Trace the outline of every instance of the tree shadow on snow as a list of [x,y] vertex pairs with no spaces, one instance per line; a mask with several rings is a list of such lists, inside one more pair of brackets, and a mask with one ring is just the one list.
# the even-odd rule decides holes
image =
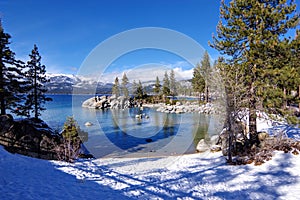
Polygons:
[[[99,184],[99,187],[109,187],[115,192],[111,195],[124,195],[124,197],[134,199],[174,199],[179,198],[202,199],[218,198],[225,199],[277,199],[282,196],[279,188],[283,186],[286,187],[297,182],[297,177],[292,175],[289,169],[293,167],[290,161],[292,154],[283,154],[281,158],[276,157],[271,166],[267,163],[260,167],[251,165],[239,166],[230,166],[226,164],[223,157],[211,158],[204,158],[199,156],[198,160],[194,157],[192,162],[183,165],[174,161],[174,167],[171,162],[166,166],[157,167],[156,169],[141,171],[135,171],[136,165],[146,165],[150,162],[159,162],[160,158],[143,158],[131,160],[116,160],[112,163],[106,164],[101,164],[101,160],[87,161],[75,163],[72,167],[76,174],[81,174],[85,183],[95,182]],[[121,171],[118,167],[125,166],[132,171]],[[72,174],[72,171],[67,173]]]

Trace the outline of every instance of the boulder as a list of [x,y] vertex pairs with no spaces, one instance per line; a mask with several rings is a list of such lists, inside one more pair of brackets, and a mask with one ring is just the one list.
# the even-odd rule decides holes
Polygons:
[[134,117],[137,119],[142,119],[142,114],[139,114]]
[[12,127],[14,122],[12,116],[10,115],[3,115],[1,116],[0,117],[0,135],[4,135],[5,133],[9,132],[9,131]]
[[218,152],[222,150],[221,146],[219,145],[213,145],[210,147],[210,151],[213,152]]
[[111,101],[117,99],[116,95],[115,94],[111,96],[110,96],[109,100]]
[[199,152],[204,152],[210,150],[210,146],[206,143],[204,139],[201,139],[197,145],[196,150]]
[[258,134],[258,138],[260,142],[264,141],[265,139],[269,137],[269,134],[266,132],[259,132]]
[[93,104],[96,102],[94,97],[91,98],[86,100],[82,103],[82,107],[87,107],[85,108],[93,107]]
[[219,135],[214,135],[210,137],[210,141],[211,145],[216,145],[218,142],[220,138]]
[[178,114],[184,113],[183,109],[181,108],[177,108],[175,113]]
[[177,101],[176,104],[176,106],[181,106],[182,105],[181,102]]
[[94,125],[90,122],[87,122],[86,121],[85,126],[91,126]]
[[110,103],[110,108],[113,109],[118,109],[118,107],[119,103],[117,99],[113,99]]

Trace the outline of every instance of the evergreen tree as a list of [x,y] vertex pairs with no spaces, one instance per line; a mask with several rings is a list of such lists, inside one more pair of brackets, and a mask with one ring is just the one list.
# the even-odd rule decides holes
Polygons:
[[170,86],[170,92],[172,96],[176,96],[177,94],[177,85],[176,87],[177,83],[176,82],[174,70],[172,69],[170,73],[170,84],[169,82]]
[[166,71],[164,75],[162,90],[162,92],[164,96],[169,96],[170,94],[170,84],[169,77],[167,71]]
[[161,88],[160,82],[158,77],[157,75],[156,80],[153,91],[155,92],[153,93],[159,94],[160,92],[160,86]]
[[88,133],[84,131],[81,130],[76,120],[72,117],[68,117],[65,123],[64,124],[62,133],[63,141],[63,146],[59,148],[58,147],[57,153],[58,157],[60,160],[64,160],[70,162],[74,162],[74,160],[78,157],[81,146],[82,143],[87,141],[88,139]]
[[133,80],[132,89],[132,94],[134,94],[135,95],[138,85],[136,82],[136,80]]
[[43,105],[44,104],[48,101],[52,101],[52,99],[48,97],[46,97],[45,92],[46,94],[47,90],[44,84],[50,81],[46,78],[45,72],[46,73],[45,65],[41,65],[41,57],[38,51],[38,48],[35,44],[34,47],[30,55],[29,54],[30,59],[27,63],[27,71],[25,72],[26,78],[28,82],[27,94],[25,102],[21,109],[22,110],[29,116],[31,111],[34,115],[35,120],[38,120],[38,118],[41,114],[41,110],[42,111],[46,109]]
[[15,53],[9,49],[10,40],[11,36],[7,33],[5,33],[0,18],[0,114],[2,115],[6,114],[6,110],[9,109],[16,113],[22,99],[22,95],[17,95],[24,92],[24,86],[23,75],[22,71],[24,67],[23,65],[24,63],[20,61],[15,59]]
[[200,72],[204,80],[205,84],[204,92],[205,94],[205,102],[208,103],[209,99],[209,79],[210,81],[211,68],[209,56],[207,51],[205,51],[203,58],[201,62]]
[[205,81],[201,73],[201,65],[198,63],[194,69],[193,72],[193,76],[191,82],[192,80],[192,85],[194,92],[198,93],[198,94],[200,98],[201,93],[203,93],[205,88]]
[[[217,36],[213,36],[213,44],[210,44],[222,54],[227,55],[227,62],[243,73],[243,84],[247,91],[248,106],[249,112],[249,126],[250,140],[251,144],[258,144],[258,139],[256,121],[256,112],[258,109],[261,101],[265,94],[277,94],[278,88],[276,84],[278,80],[278,73],[282,72],[282,62],[286,59],[279,59],[281,55],[277,54],[283,51],[278,51],[281,45],[284,45],[283,37],[290,28],[294,28],[299,22],[299,15],[295,13],[296,4],[292,1],[273,1],[265,0],[259,1],[255,0],[232,0],[228,6],[223,0],[220,10],[220,21],[217,27]],[[277,96],[273,98],[268,96],[268,101],[273,103]],[[275,65],[274,60],[280,61]]]
[[129,82],[128,77],[127,79],[126,73],[124,73],[122,79],[122,90],[123,94],[127,99],[129,96],[129,92],[127,86]]
[[135,93],[135,98],[138,99],[143,99],[144,97],[144,93],[142,84],[140,80],[139,81],[136,87],[136,89],[134,95]]
[[76,120],[72,117],[67,117],[67,118],[64,124],[63,128],[62,135],[64,139],[73,141],[79,139],[80,139],[81,142],[85,142],[88,141],[88,133],[82,130],[81,129]]
[[120,96],[120,89],[118,76],[117,78],[116,76],[114,84],[112,88],[112,94],[116,95],[116,97]]
[[[291,45],[291,61],[292,65],[296,71],[295,75],[296,73],[299,76],[300,76],[300,41],[300,30],[297,30],[296,33],[295,38],[292,40]],[[300,78],[298,78],[298,80],[295,84],[294,89],[295,87],[295,91],[298,91],[298,97],[296,101],[297,102],[298,100],[298,108],[300,113],[300,80]]]

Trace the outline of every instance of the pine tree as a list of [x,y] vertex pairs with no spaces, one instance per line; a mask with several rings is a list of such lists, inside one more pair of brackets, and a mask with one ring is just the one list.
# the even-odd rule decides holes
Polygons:
[[122,90],[123,94],[127,99],[129,96],[129,92],[127,86],[129,82],[128,77],[127,79],[126,73],[124,73],[122,79]]
[[177,84],[176,82],[174,70],[172,69],[170,73],[170,80],[169,78],[170,84],[169,82],[170,86],[170,92],[172,96],[176,96],[177,94],[177,88],[176,84]]
[[162,92],[164,96],[169,96],[170,94],[170,84],[169,77],[167,71],[166,71],[164,75],[162,90]]
[[[278,75],[283,69],[281,63],[286,59],[279,59],[278,50],[284,43],[282,38],[290,28],[294,28],[299,22],[299,15],[295,13],[296,4],[292,1],[274,1],[264,0],[260,1],[254,0],[232,0],[227,6],[223,0],[220,10],[220,21],[217,27],[217,37],[213,36],[213,44],[210,44],[222,54],[227,55],[227,62],[232,65],[240,71],[244,73],[243,78],[243,84],[247,90],[247,94],[249,114],[249,126],[250,140],[251,144],[257,144],[258,140],[256,120],[256,112],[259,108],[260,102],[266,94],[276,94],[275,97],[268,97],[268,101],[274,103],[278,98],[277,94],[278,88],[276,84],[278,80]],[[280,61],[275,65],[274,60]]]
[[156,80],[153,91],[154,93],[159,94],[160,92],[160,87],[161,87],[159,78],[158,77],[157,75]]
[[132,89],[132,94],[136,95],[135,94],[138,87],[138,83],[137,85],[136,80],[133,80]]
[[298,102],[298,108],[300,113],[300,110],[300,76],[299,78],[300,74],[300,30],[297,30],[296,33],[295,38],[292,40],[291,45],[291,60],[292,66],[296,69],[296,73],[294,74],[298,75],[298,81],[295,82],[295,86],[294,87],[295,91],[298,91],[298,96],[296,102]]
[[22,99],[22,95],[18,95],[23,92],[24,81],[22,80],[23,76],[23,72],[22,71],[24,67],[23,62],[15,59],[15,53],[9,49],[10,40],[11,36],[7,33],[5,33],[0,18],[0,114],[2,115],[6,114],[6,110],[9,109],[13,111],[11,112],[16,112],[19,106]]
[[144,93],[142,84],[140,80],[139,81],[136,87],[136,89],[134,95],[135,93],[135,98],[138,99],[143,99],[144,97]]
[[208,103],[209,99],[209,85],[211,70],[211,68],[209,56],[207,51],[205,51],[203,58],[201,62],[200,72],[204,80],[205,84],[204,92],[205,94],[205,102]]
[[30,55],[29,54],[30,59],[27,63],[27,70],[25,73],[27,81],[28,79],[29,84],[27,90],[28,88],[25,104],[21,110],[24,110],[25,114],[27,109],[29,116],[30,114],[30,110],[34,115],[34,119],[37,120],[41,114],[41,110],[42,111],[46,109],[43,105],[44,104],[48,101],[52,101],[52,99],[48,97],[46,97],[45,92],[46,94],[47,90],[45,86],[45,83],[49,82],[49,81],[46,76],[46,66],[41,64],[41,57],[38,51],[38,48],[35,44],[34,47]]
[[72,162],[78,157],[81,146],[82,143],[88,141],[88,133],[84,131],[81,130],[76,120],[72,117],[68,117],[65,123],[64,124],[62,133],[63,141],[63,146],[57,150],[57,154],[59,159],[65,161]]
[[115,95],[116,95],[116,97],[120,96],[120,89],[118,76],[117,78],[116,76],[114,84],[112,88],[112,94]]
[[205,87],[205,80],[202,75],[201,72],[201,65],[198,63],[194,69],[193,72],[193,76],[191,82],[192,80],[192,85],[194,92],[198,93],[199,97],[199,99],[202,92],[203,94]]
[[63,138],[68,140],[72,140],[72,141],[77,139],[78,137],[82,143],[88,141],[88,133],[82,130],[81,129],[76,120],[72,117],[67,117],[67,118],[64,124],[62,134]]

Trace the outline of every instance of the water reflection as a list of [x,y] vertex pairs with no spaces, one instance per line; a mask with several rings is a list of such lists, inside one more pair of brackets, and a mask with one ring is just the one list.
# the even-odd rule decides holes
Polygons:
[[[190,153],[195,152],[195,148],[200,139],[208,139],[209,137],[208,133],[211,116],[202,115],[197,113],[190,113],[181,115],[161,113],[149,108],[145,108],[142,110],[138,108],[133,109],[117,110],[110,110],[98,113],[97,118],[104,135],[112,145],[115,148],[112,148],[114,153],[118,152],[118,154],[126,154],[134,152],[144,153],[147,152],[151,152],[157,155],[164,154],[168,155],[171,151],[173,154]],[[142,118],[137,118],[136,115],[142,115]],[[149,115],[149,119],[145,117]],[[97,144],[98,149],[100,144]]]

